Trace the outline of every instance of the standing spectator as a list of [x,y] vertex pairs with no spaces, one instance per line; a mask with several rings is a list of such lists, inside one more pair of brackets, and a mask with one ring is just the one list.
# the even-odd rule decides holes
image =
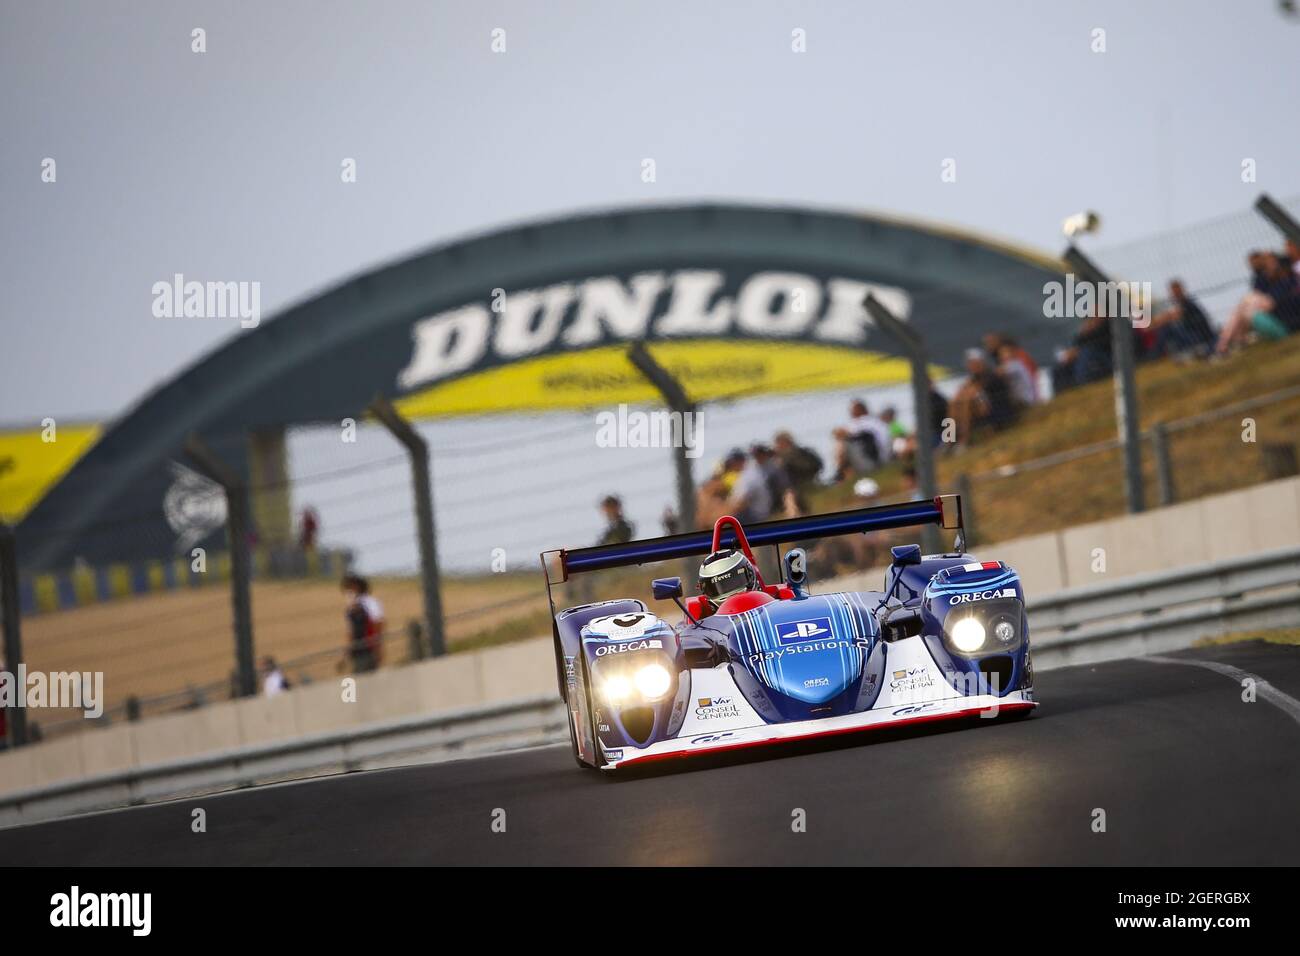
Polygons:
[[621,499],[614,495],[607,495],[600,503],[600,507],[605,517],[607,523],[606,527],[596,545],[602,545],[628,542],[633,539],[634,528],[624,517]]
[[1172,279],[1169,284],[1169,307],[1152,317],[1151,328],[1156,338],[1156,351],[1158,355],[1207,354],[1214,347],[1216,336],[1205,313],[1199,304],[1187,293],[1180,279]]
[[772,448],[768,445],[759,443],[752,446],[750,452],[753,459],[765,476],[771,503],[770,515],[778,517],[797,517],[800,512],[793,485],[781,461]]
[[727,457],[729,471],[738,463],[741,465],[727,502],[728,512],[744,523],[764,521],[772,514],[773,501],[766,474],[759,462],[739,449],[734,449]]
[[801,513],[808,510],[807,491],[815,485],[823,467],[823,462],[820,456],[811,449],[798,445],[788,431],[780,431],[774,437],[774,449],[789,478],[794,491],[796,506]]
[[291,685],[285,674],[273,657],[265,656],[260,664],[263,675],[263,695],[267,697],[275,696],[289,689]]
[[854,400],[850,407],[850,419],[846,425],[835,428],[832,433],[837,441],[836,455],[837,463],[836,480],[840,482],[851,475],[872,472],[889,459],[890,450],[889,428],[879,419],[871,415],[865,402],[861,400]]
[[303,509],[300,519],[300,530],[299,541],[301,550],[306,553],[316,550],[316,544],[319,527],[319,517],[315,509],[309,505]]
[[370,589],[365,579],[357,575],[351,574],[344,577],[341,585],[345,598],[345,619],[347,623],[347,640],[345,665],[350,662],[354,674],[376,670],[380,659],[379,633],[363,599]]
[[368,581],[362,579],[363,591],[359,599],[367,614],[369,634],[373,643],[376,667],[382,661],[384,646],[383,642],[386,630],[385,612],[382,604],[372,592]]

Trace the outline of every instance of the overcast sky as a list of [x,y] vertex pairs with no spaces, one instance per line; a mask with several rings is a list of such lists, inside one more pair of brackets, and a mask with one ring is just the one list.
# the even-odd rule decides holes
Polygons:
[[[891,212],[956,223],[1057,252],[1062,217],[1087,206],[1103,213],[1101,243],[1118,242],[1248,206],[1261,189],[1283,197],[1300,192],[1300,124],[1294,99],[1300,54],[1300,24],[1279,14],[1274,0],[1192,2],[675,3],[671,2],[193,3],[0,2],[0,185],[3,215],[0,422],[114,414],[238,329],[235,321],[158,319],[151,316],[152,284],[177,272],[205,279],[259,280],[266,314],[348,275],[434,242],[530,218],[595,207],[708,198],[787,202]],[[339,181],[344,157],[357,159],[358,182]],[[1257,162],[1258,183],[1241,183],[1241,160]],[[194,27],[206,29],[207,53],[190,52]],[[941,183],[940,163],[955,158],[957,182]],[[642,159],[656,160],[657,183],[641,182]],[[493,29],[505,29],[506,53],[491,52]],[[40,180],[46,157],[56,160],[57,182]],[[1105,53],[1092,53],[1094,28],[1105,29]],[[806,53],[791,51],[795,29],[806,31]]]
[[[1104,216],[1092,248],[1113,246],[1223,214],[1243,214],[1261,190],[1281,198],[1300,194],[1300,124],[1294,100],[1300,63],[1300,22],[1281,16],[1273,0],[1134,2],[570,2],[23,2],[0,0],[0,214],[0,424],[114,416],[239,329],[236,320],[154,318],[152,285],[179,272],[192,279],[260,281],[264,315],[378,264],[436,243],[529,219],[613,206],[711,199],[790,203],[891,213],[964,226],[1058,253],[1064,216],[1089,207]],[[668,454],[624,448],[576,480],[570,463],[590,457],[591,429],[570,415],[573,430],[542,442],[527,418],[429,423],[444,566],[479,570],[498,545],[516,566],[534,566],[540,548],[587,543],[599,532],[598,496],[620,491],[640,534],[654,534],[673,487]],[[373,428],[349,453],[375,460],[364,477],[295,484],[295,503],[320,507],[326,542],[357,547],[367,571],[415,565],[409,483],[387,436]],[[829,427],[844,414],[847,393],[709,407],[709,458],[787,425],[829,457]],[[337,435],[308,428],[291,436],[291,472],[298,480],[339,465]],[[910,418],[905,390],[895,388],[872,403],[895,401]],[[341,182],[343,159],[356,159],[357,183]],[[1242,160],[1254,159],[1258,182],[1242,183]],[[193,29],[206,31],[206,53],[191,52]],[[642,182],[644,159],[656,161],[657,181]],[[956,182],[940,179],[946,159],[956,160]],[[45,159],[55,160],[56,182],[41,181]],[[491,50],[496,29],[504,30],[505,53]],[[792,51],[794,30],[802,31],[807,52]]]

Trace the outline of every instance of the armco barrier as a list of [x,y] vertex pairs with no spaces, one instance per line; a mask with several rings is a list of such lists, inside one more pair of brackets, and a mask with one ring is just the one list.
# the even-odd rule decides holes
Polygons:
[[[148,801],[191,792],[218,790],[333,771],[378,766],[555,741],[565,739],[567,714],[557,697],[547,693],[513,701],[417,717],[339,727],[332,731],[220,750],[200,756],[167,760],[0,794],[0,826],[74,812]],[[1124,581],[1068,591],[1029,601],[1035,668],[1040,669],[1169,651],[1227,631],[1300,625],[1300,547],[1293,546],[1253,556],[1131,578]],[[531,642],[530,653],[540,658],[547,641]],[[39,746],[15,756],[35,759]],[[518,685],[507,675],[503,690]],[[473,665],[462,676],[472,680]],[[476,662],[490,669],[492,660]]]
[[1172,571],[1134,576],[1117,582],[1070,590],[1027,601],[1035,668],[1047,668],[1152,654],[1186,647],[1200,640],[1230,633],[1300,625],[1300,545],[1226,561],[1205,563]]

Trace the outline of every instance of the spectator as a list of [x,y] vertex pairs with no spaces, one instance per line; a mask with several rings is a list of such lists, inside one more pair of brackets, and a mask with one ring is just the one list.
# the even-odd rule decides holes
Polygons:
[[319,516],[313,507],[307,506],[302,511],[300,521],[300,534],[299,539],[300,547],[303,552],[311,552],[315,550],[319,525]]
[[918,475],[914,466],[910,465],[904,468],[902,475],[902,494],[908,500],[913,499],[918,491],[919,487]]
[[289,689],[291,685],[285,674],[273,657],[265,656],[260,664],[263,675],[263,695],[269,697],[275,696]]
[[1039,378],[1039,367],[1028,351],[1006,333],[997,333],[994,337],[996,341],[996,347],[990,350],[986,347],[988,355],[1000,358],[1004,347],[1008,347],[1013,355],[1024,367],[1028,374],[1031,387],[1031,400],[1026,404],[1033,404],[1040,399],[1038,382]]
[[1008,386],[1012,400],[1016,405],[1022,408],[1034,404],[1036,393],[1032,374],[1015,346],[1004,340],[996,354],[998,362],[997,370]]
[[948,399],[936,389],[931,380],[930,387],[931,428],[933,445],[937,447],[943,443],[945,427],[950,417],[950,409]]
[[629,542],[633,538],[634,528],[624,517],[621,500],[616,495],[608,495],[599,503],[606,520],[606,527],[596,544],[601,545]]
[[981,427],[1002,428],[1015,419],[1015,410],[1010,389],[1005,379],[990,367],[984,353],[977,349],[967,351],[966,362],[968,377],[962,384],[951,402],[952,416],[955,420],[957,444],[968,445],[975,431]]
[[1271,340],[1282,338],[1300,327],[1300,285],[1295,272],[1285,264],[1281,256],[1271,253],[1252,252],[1248,259],[1253,271],[1252,289],[1234,309],[1219,338],[1216,351],[1220,356],[1245,343],[1252,331],[1261,338]]
[[[824,580],[844,573],[861,572],[880,563],[883,536],[879,534],[856,534],[821,538],[808,548],[809,570],[815,579]],[[879,496],[879,485],[873,478],[861,478],[854,482],[853,489],[855,507],[865,507],[877,503]]]
[[708,479],[701,483],[696,500],[696,528],[712,528],[717,519],[727,513],[727,503],[731,485],[734,481],[734,473],[728,472],[727,463],[724,459],[716,463]]
[[889,429],[884,422],[870,414],[867,405],[861,400],[854,400],[850,407],[850,421],[845,425],[834,429],[832,433],[837,441],[836,455],[837,461],[836,481],[840,481],[851,475],[867,473],[873,471],[889,459],[890,449]]
[[793,485],[781,461],[770,446],[760,443],[752,446],[749,452],[765,477],[771,502],[771,510],[768,516],[785,517],[797,517],[800,512]]
[[385,611],[382,604],[370,589],[368,581],[362,579],[363,590],[360,600],[366,612],[374,643],[376,665],[382,662],[383,652],[383,642],[386,629]]
[[1053,390],[1058,393],[1072,387],[1089,383],[1106,377],[1112,370],[1112,344],[1109,324],[1099,311],[1095,312],[1083,321],[1071,347],[1064,350],[1058,355],[1058,362],[1053,371]]
[[1004,340],[1004,334],[997,332],[987,332],[981,336],[980,345],[985,354],[991,356],[996,356]]
[[898,418],[896,409],[892,407],[886,407],[881,414],[881,420],[887,429],[891,457],[902,457],[910,454],[912,449],[911,437],[906,428]]
[[741,449],[734,449],[727,457],[728,471],[736,470],[736,478],[727,501],[728,512],[738,518],[742,523],[757,522],[767,519],[773,511],[773,501],[766,475],[760,463],[752,456],[747,457]]
[[1156,335],[1156,354],[1171,356],[1190,354],[1207,355],[1214,346],[1216,337],[1208,318],[1199,304],[1187,293],[1180,279],[1172,279],[1169,284],[1169,306],[1152,317],[1151,328]]
[[381,650],[377,622],[371,616],[367,608],[368,603],[364,599],[370,589],[367,581],[358,575],[350,574],[343,578],[341,585],[346,600],[345,611],[348,639],[344,664],[350,663],[354,673],[363,673],[376,669],[380,660]]
[[798,445],[788,431],[780,431],[774,437],[774,448],[777,456],[783,466],[793,488],[796,506],[801,513],[808,511],[807,491],[816,485],[818,477],[823,467],[823,461],[817,453],[809,448]]

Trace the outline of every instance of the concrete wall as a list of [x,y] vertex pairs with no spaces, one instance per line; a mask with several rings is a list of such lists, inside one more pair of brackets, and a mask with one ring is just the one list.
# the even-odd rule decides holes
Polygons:
[[[1095,585],[1136,575],[1225,560],[1300,543],[1300,478],[1288,478],[1233,492],[1048,533],[982,545],[971,550],[982,559],[1004,561],[1020,573],[1028,599],[1058,591]],[[882,588],[884,567],[836,580],[835,586]]]
[[230,701],[133,723],[86,727],[85,731],[17,750],[0,753],[0,792],[18,790],[216,751],[409,716],[555,693],[556,681],[551,639],[547,637],[386,669],[356,677],[355,701],[344,701],[341,679],[320,682],[273,697]]
[[[130,724],[88,728],[84,732],[0,755],[0,793],[203,753],[418,714],[554,693],[555,670],[550,637],[546,637],[384,670],[356,678],[356,702],[344,702],[340,681],[322,682],[275,697],[228,702]],[[1003,559],[1022,575],[1028,598],[1138,574],[1243,556],[1300,542],[1300,477],[1147,512],[977,548],[980,557]],[[848,587],[881,588],[885,570],[877,569],[824,584],[818,590]],[[1104,549],[1105,571],[1094,570],[1094,549]]]

